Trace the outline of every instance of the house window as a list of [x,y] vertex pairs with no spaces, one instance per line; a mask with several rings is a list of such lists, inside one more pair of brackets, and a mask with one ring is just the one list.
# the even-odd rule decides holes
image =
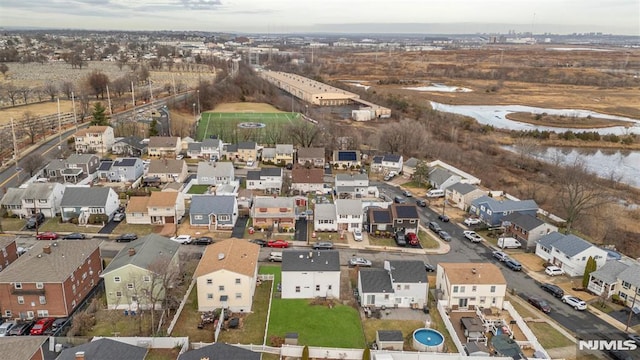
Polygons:
[[401,285],[397,284],[399,285],[396,285],[396,290],[401,290]]
[[14,288],[17,289],[22,289],[22,284],[20,282],[16,282],[14,285]]
[[213,280],[211,279],[206,279],[206,283],[207,285],[211,285],[213,284]]
[[235,296],[236,299],[242,299],[242,293],[236,293]]
[[484,304],[486,301],[486,297],[482,296],[483,297],[480,297],[479,303],[482,304]]
[[218,215],[218,220],[221,221],[230,221],[230,216],[228,215]]
[[300,293],[301,289],[300,290],[300,286],[296,286],[295,288],[295,292],[298,293]]
[[490,288],[490,292],[493,293],[497,292],[496,291],[496,286],[491,286]]
[[417,221],[415,219],[411,219],[409,222],[409,223],[413,224]]
[[39,318],[48,317],[49,315],[48,310],[39,310],[38,309],[37,314]]
[[197,220],[202,220],[203,218],[203,216],[201,215],[194,215],[194,219]]
[[477,290],[477,286],[472,286],[472,292],[476,292]]
[[116,297],[120,298],[121,296],[122,298],[122,292],[120,291],[116,291]]
[[213,293],[207,293],[207,298],[208,300],[212,300],[213,298]]
[[144,277],[143,275],[143,281],[146,282],[151,282],[151,277],[149,275],[145,275]]
[[12,313],[11,310],[5,310],[5,317],[10,318],[12,317]]
[[225,290],[224,285],[220,285],[219,287],[219,291],[224,291]]
[[22,296],[18,296],[17,299],[18,304],[24,304],[25,300],[24,302],[24,297]]
[[121,282],[121,278],[122,277],[116,276],[113,278],[114,282],[115,283],[119,283]]
[[48,303],[46,301],[46,297],[44,296],[39,296],[39,302],[40,304],[44,304]]
[[332,290],[332,285],[328,285],[328,290]]
[[27,311],[27,319],[33,319],[34,317],[34,312],[32,311]]
[[236,278],[235,280],[235,284],[241,284],[241,279],[240,278]]
[[76,294],[76,285],[74,284],[72,284],[72,290],[73,294]]
[[458,293],[459,286],[458,288],[458,286],[454,286],[453,289],[453,293]]
[[316,285],[316,291],[320,291],[320,285]]
[[129,290],[133,290],[134,288],[134,284],[132,283],[127,283],[127,289]]
[[38,289],[42,289],[44,288],[44,284],[41,282],[36,282],[36,288]]
[[410,289],[410,285],[406,284],[405,286],[404,284],[404,290],[409,290]]
[[630,289],[631,285],[629,282],[623,281],[622,283],[622,287],[625,289]]
[[465,292],[465,286],[460,286],[460,292],[463,293]]

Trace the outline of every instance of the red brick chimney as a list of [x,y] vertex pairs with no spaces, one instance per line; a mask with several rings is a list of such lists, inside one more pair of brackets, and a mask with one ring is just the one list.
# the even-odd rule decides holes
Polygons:
[[75,360],[83,360],[87,359],[85,357],[85,352],[81,351],[79,351],[75,353]]
[[45,245],[43,248],[43,252],[46,254],[51,254],[51,246],[49,245]]

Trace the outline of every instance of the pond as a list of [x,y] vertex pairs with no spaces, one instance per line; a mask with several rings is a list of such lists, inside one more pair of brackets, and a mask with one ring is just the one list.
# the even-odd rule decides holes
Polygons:
[[[471,117],[477,120],[481,124],[494,126],[495,128],[524,131],[531,130],[550,131],[559,133],[567,131],[580,132],[597,132],[600,134],[608,134],[625,135],[631,133],[640,134],[640,120],[636,119],[599,113],[587,110],[571,109],[554,109],[517,105],[451,105],[443,104],[431,101],[430,103],[433,109],[439,111],[453,113]],[[566,128],[546,126],[542,126],[511,120],[506,117],[508,114],[522,112],[538,114],[561,115],[572,117],[586,117],[591,116],[605,119],[627,121],[633,123],[634,126],[628,128],[621,126],[615,126],[603,128]]]

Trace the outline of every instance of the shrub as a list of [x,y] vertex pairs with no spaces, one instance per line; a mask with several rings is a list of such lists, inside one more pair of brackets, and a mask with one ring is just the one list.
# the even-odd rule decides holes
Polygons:
[[273,335],[273,336],[270,337],[269,342],[271,346],[276,347],[282,347],[282,346],[284,343],[284,338],[282,337]]

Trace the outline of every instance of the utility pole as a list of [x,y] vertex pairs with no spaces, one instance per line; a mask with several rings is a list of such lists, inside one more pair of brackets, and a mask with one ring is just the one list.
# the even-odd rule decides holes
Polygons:
[[632,303],[629,310],[629,315],[626,323],[625,332],[627,332],[630,326],[631,320],[634,313],[634,310],[637,296],[639,291],[640,291],[640,287],[638,286],[636,286],[636,288],[634,292],[633,302]]
[[61,123],[60,104],[60,100],[58,96],[57,102],[58,122],[58,129],[59,127],[58,133],[59,141],[58,146],[58,150],[61,150],[62,146],[62,134]]
[[[75,103],[75,97],[74,92],[71,93],[72,97],[72,103],[73,109],[74,121],[75,131],[77,132],[78,130],[77,119]],[[108,86],[107,89],[107,94],[109,94],[108,91]]]
[[108,100],[109,113],[111,117],[113,115],[112,108],[112,104],[110,98],[110,94],[108,85],[107,84],[106,88]]
[[18,155],[17,142],[15,132],[13,118],[11,118],[11,127],[13,143],[14,152],[15,168],[16,173],[18,178],[18,184],[19,182],[20,174],[19,176]]

